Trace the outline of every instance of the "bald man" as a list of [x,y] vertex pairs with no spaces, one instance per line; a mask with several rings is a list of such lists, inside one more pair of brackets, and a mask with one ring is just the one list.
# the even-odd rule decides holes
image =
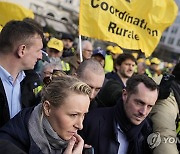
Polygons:
[[91,88],[91,94],[89,96],[91,100],[90,109],[97,107],[97,104],[95,100],[94,99],[100,90],[103,84],[105,77],[104,69],[103,68],[99,62],[93,59],[89,59],[84,61],[83,61],[79,66],[76,72],[76,76],[82,81],[89,85]]

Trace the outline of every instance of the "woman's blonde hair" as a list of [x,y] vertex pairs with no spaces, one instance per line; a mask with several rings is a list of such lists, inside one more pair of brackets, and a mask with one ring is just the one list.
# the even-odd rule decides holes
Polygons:
[[75,93],[80,94],[89,95],[91,91],[91,88],[85,83],[74,77],[66,75],[62,76],[53,77],[52,81],[47,85],[43,87],[41,94],[41,102],[47,101],[51,102],[49,103],[55,107],[59,107],[63,103],[65,98],[66,98],[72,94],[72,92]]

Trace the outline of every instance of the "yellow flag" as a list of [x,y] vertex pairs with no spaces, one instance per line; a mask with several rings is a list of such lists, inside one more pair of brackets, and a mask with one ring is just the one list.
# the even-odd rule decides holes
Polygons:
[[0,4],[0,24],[4,26],[8,21],[13,20],[22,20],[27,17],[32,18],[34,18],[34,13],[30,10],[20,5],[14,3],[6,2],[1,1]]
[[153,51],[157,45],[161,37],[162,33],[167,27],[171,25],[177,16],[178,8],[174,0],[81,0],[80,5],[80,10],[79,31],[80,35],[99,39],[116,43],[122,47],[128,49],[132,49],[137,50],[141,49],[141,51],[145,53],[146,56],[150,56]]
[[0,33],[3,27],[0,25]]

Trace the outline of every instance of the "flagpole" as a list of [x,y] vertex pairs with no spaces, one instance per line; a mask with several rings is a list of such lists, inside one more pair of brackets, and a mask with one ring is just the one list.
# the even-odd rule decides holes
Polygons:
[[79,35],[79,43],[80,55],[80,62],[84,61],[83,60],[82,53],[82,51],[81,38],[81,35]]

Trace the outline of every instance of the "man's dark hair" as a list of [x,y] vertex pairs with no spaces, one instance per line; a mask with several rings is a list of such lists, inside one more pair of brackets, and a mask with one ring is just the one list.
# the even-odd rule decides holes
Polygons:
[[141,83],[143,83],[146,87],[152,91],[156,90],[157,89],[159,91],[158,85],[156,84],[154,80],[146,75],[141,75],[137,74],[139,75],[134,75],[130,78],[128,80],[126,84],[126,91],[131,94],[135,94],[139,91],[137,91],[137,86]]
[[27,18],[29,17],[23,19],[23,21],[27,23],[31,24],[35,26],[40,30],[43,31],[43,29],[41,25],[35,20],[31,18]]
[[132,55],[128,53],[122,53],[124,54],[120,54],[117,58],[115,62],[116,65],[121,65],[125,60],[129,59],[136,63],[136,60],[133,55]]
[[74,40],[74,39],[73,35],[66,33],[62,33],[62,35],[61,39],[63,40],[64,39],[68,39],[73,42]]
[[18,46],[22,44],[29,45],[29,39],[33,37],[36,34],[40,35],[40,36],[43,40],[43,33],[41,29],[37,26],[34,24],[30,22],[22,21],[18,21],[12,20],[5,25],[0,34],[0,52],[3,53],[14,52],[11,50],[14,50],[16,46]]

